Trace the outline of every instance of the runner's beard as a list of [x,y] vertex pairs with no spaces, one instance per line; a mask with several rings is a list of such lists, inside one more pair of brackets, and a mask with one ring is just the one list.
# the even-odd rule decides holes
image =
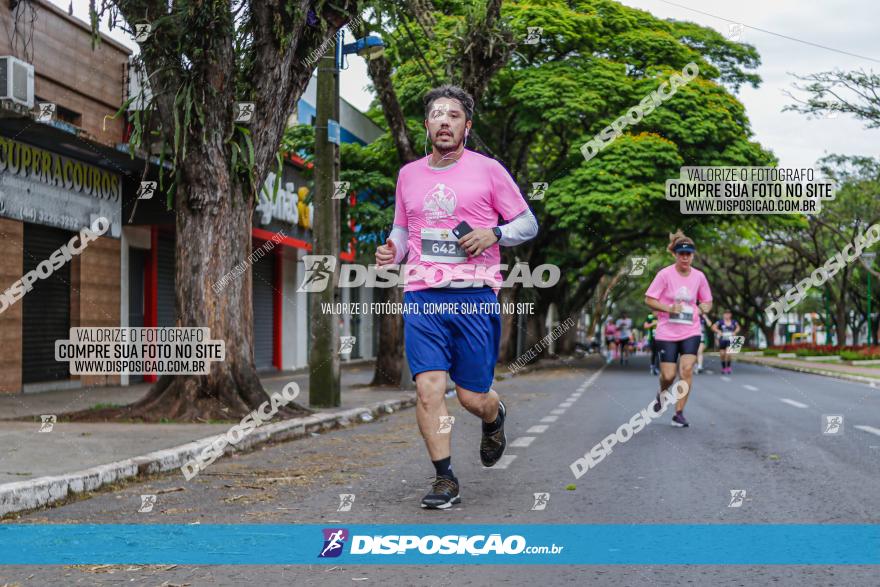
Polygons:
[[[463,133],[461,138],[459,139],[453,147],[446,146],[440,146],[437,144],[436,139],[432,141],[432,147],[442,156],[454,153],[462,150],[463,142]],[[455,141],[456,137],[454,132],[452,139]]]

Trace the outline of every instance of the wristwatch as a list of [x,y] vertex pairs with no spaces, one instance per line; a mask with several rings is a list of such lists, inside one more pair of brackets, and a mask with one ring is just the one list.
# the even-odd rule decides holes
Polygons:
[[500,228],[496,226],[492,228],[492,230],[498,242],[502,237],[502,233]]

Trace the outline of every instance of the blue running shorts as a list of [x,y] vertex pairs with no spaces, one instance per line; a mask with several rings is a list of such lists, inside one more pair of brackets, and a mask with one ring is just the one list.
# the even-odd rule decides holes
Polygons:
[[493,382],[495,365],[498,357],[501,332],[500,306],[496,294],[488,287],[458,289],[440,288],[406,292],[404,296],[404,325],[406,354],[413,377],[422,372],[435,370],[448,371],[452,380],[461,387],[473,392],[488,392]]

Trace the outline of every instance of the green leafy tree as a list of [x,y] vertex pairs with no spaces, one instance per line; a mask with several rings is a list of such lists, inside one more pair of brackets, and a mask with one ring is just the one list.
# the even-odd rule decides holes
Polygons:
[[[515,287],[501,293],[507,299],[535,301],[537,313],[528,319],[528,345],[545,335],[545,314],[554,303],[562,320],[589,304],[603,276],[615,274],[630,255],[664,246],[669,232],[679,226],[700,237],[719,226],[718,218],[680,216],[676,204],[664,199],[665,180],[678,176],[681,165],[751,165],[772,163],[773,157],[754,142],[744,107],[733,94],[744,84],[756,86],[760,80],[752,71],[760,62],[754,47],[728,41],[718,33],[694,24],[660,20],[648,13],[608,0],[587,0],[576,2],[526,0],[514,2],[417,2],[402,12],[398,3],[374,2],[376,20],[364,22],[363,31],[381,29],[389,45],[385,57],[369,62],[370,74],[401,164],[420,156],[424,114],[420,98],[428,88],[445,82],[459,83],[478,99],[470,146],[502,161],[526,195],[536,181],[550,184],[543,200],[528,200],[539,219],[540,234],[528,244],[504,252],[504,262],[512,265],[518,259],[534,267],[547,262],[560,266],[563,278],[555,287],[526,291]],[[580,147],[691,62],[698,64],[700,74],[588,162]],[[513,358],[517,351],[506,335],[501,361]],[[535,26],[541,29],[538,44],[525,43]],[[513,332],[512,317],[505,317],[505,333]],[[560,340],[562,349],[573,340]]]

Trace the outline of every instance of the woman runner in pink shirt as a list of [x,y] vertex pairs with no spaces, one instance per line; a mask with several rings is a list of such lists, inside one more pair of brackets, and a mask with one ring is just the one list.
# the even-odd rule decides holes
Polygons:
[[[675,381],[677,366],[679,376],[687,385],[688,393],[677,401],[673,423],[681,427],[690,425],[682,413],[692,388],[693,371],[697,353],[702,338],[699,318],[701,313],[706,314],[711,310],[712,304],[711,292],[705,274],[691,266],[696,250],[694,241],[679,231],[671,235],[668,249],[675,257],[675,263],[659,271],[646,292],[645,303],[656,312],[658,320],[655,342],[660,362],[660,391],[668,389]],[[662,409],[659,392],[653,408],[656,413]]]

